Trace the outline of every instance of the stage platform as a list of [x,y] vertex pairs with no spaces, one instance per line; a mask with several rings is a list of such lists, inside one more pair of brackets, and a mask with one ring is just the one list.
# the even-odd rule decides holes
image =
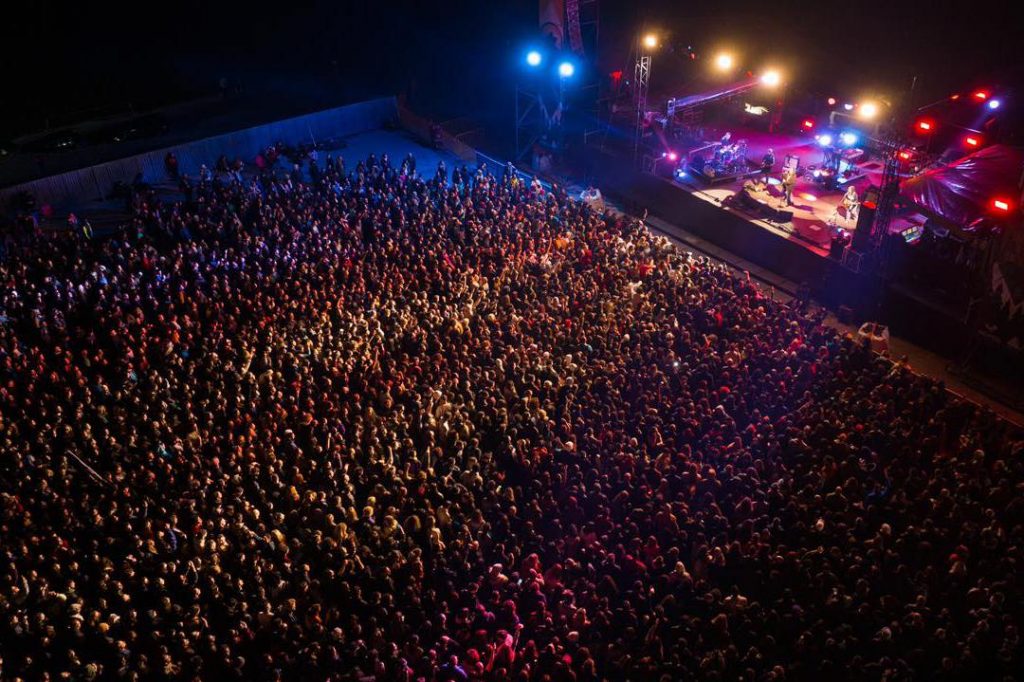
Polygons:
[[[881,184],[883,167],[881,159],[870,158],[856,164],[856,179],[831,189],[814,180],[813,171],[821,167],[825,159],[825,152],[816,142],[813,134],[801,136],[771,133],[755,130],[730,128],[733,141],[745,140],[747,144],[747,159],[757,164],[770,148],[774,151],[776,162],[765,191],[751,192],[751,196],[767,208],[760,212],[747,209],[732,200],[741,190],[748,177],[724,182],[709,183],[691,171],[664,181],[704,201],[743,216],[753,224],[774,235],[790,240],[820,257],[827,257],[832,238],[839,229],[851,232],[856,228],[855,216],[849,216],[841,204],[844,193],[852,184],[861,198],[868,186]],[[798,159],[800,168],[791,206],[785,206],[780,179],[784,162],[792,155]],[[890,225],[890,232],[901,232],[910,227],[924,225],[924,216],[913,215],[896,217]],[[790,220],[770,220],[760,216],[769,216],[779,210],[792,213]],[[706,137],[717,140],[727,129],[706,128]],[[680,158],[685,158],[690,149],[679,149]]]

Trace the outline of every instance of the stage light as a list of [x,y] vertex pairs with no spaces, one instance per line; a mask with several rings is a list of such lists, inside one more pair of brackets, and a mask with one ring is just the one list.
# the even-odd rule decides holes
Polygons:
[[718,69],[722,71],[730,71],[734,66],[735,62],[733,56],[727,53],[720,53],[715,60],[715,64]]
[[974,93],[973,96],[976,99],[980,101],[984,101],[988,99],[989,95],[987,91],[979,90]]
[[1010,208],[1010,201],[1004,199],[997,198],[993,200],[992,205],[994,209],[1004,212],[1009,212]]
[[997,109],[1001,106],[1001,101],[997,99],[993,99],[988,102],[988,107],[993,110]]
[[817,201],[817,197],[815,195],[808,193],[804,193],[800,195],[804,200],[808,201],[813,202]]
[[851,103],[845,103],[843,106],[846,111],[851,111],[854,109],[855,105]]
[[658,38],[654,33],[650,33],[645,35],[643,39],[643,45],[649,49],[655,49],[658,45]]
[[972,147],[978,147],[980,144],[980,139],[975,136],[967,136],[964,141],[967,146]]
[[573,76],[575,72],[575,66],[570,62],[566,61],[561,63],[558,68],[558,72],[560,76],[564,78],[568,78]]
[[542,62],[542,56],[540,52],[536,50],[532,50],[527,53],[526,57],[526,61],[529,66],[534,67],[539,66]]
[[932,132],[935,126],[934,122],[928,119],[921,119],[917,121],[916,126],[917,130],[922,133],[928,133]]
[[761,77],[761,83],[770,87],[777,87],[781,82],[781,76],[779,72],[775,70],[766,70]]
[[845,132],[840,135],[840,139],[843,145],[848,146],[852,146],[857,143],[858,137],[855,133],[849,132]]
[[678,160],[678,155],[675,151],[671,151],[667,153],[667,156],[668,160],[674,162]]
[[802,123],[802,127],[807,130],[810,130],[814,128],[814,121],[811,119],[805,119]]
[[950,99],[953,101],[955,101],[959,99],[960,98],[960,94],[953,94]]
[[831,135],[827,134],[821,134],[817,138],[818,143],[823,147],[828,147],[832,145],[833,139]]
[[827,100],[828,105],[831,106],[835,106],[837,102],[837,100],[833,97],[829,97]]
[[912,156],[910,152],[906,151],[903,151],[899,152],[899,158],[903,160],[910,160]]
[[859,115],[862,119],[869,120],[873,119],[879,114],[879,108],[877,103],[869,101],[861,104],[859,108]]

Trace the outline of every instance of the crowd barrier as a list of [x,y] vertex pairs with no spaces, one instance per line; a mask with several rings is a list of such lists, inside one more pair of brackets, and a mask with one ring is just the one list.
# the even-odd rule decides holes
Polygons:
[[[426,144],[433,145],[432,125],[430,121],[422,117],[403,106],[398,105],[398,113],[400,122],[403,127]],[[468,163],[474,162],[476,158],[476,151],[451,134],[441,129],[440,142],[444,149]]]

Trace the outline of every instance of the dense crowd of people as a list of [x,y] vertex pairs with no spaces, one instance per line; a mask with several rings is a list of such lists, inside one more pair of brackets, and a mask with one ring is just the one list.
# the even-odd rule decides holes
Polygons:
[[183,200],[137,199],[131,226],[107,240],[64,233],[9,250],[0,277],[0,679],[491,680],[553,681],[650,680],[1013,679],[1024,667],[1021,645],[1024,484],[1020,435],[1005,422],[825,327],[819,316],[767,299],[752,283],[715,263],[680,252],[633,220],[597,213],[562,192],[482,168],[418,173],[414,159],[370,158],[350,168],[339,158],[282,173],[209,172],[184,185]]

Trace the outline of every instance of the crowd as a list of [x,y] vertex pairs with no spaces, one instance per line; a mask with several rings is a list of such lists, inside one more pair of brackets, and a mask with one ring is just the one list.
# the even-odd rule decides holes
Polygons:
[[1021,671],[1024,481],[1020,435],[1004,422],[832,331],[816,315],[767,299],[752,283],[717,264],[680,252],[635,221],[597,213],[564,193],[483,168],[417,172],[415,161],[371,157],[348,169],[341,158],[255,175],[217,169],[183,182],[184,200],[137,196],[131,225],[109,239],[65,233],[10,250],[0,273],[0,678],[14,680],[173,679],[457,681],[1014,679]]

